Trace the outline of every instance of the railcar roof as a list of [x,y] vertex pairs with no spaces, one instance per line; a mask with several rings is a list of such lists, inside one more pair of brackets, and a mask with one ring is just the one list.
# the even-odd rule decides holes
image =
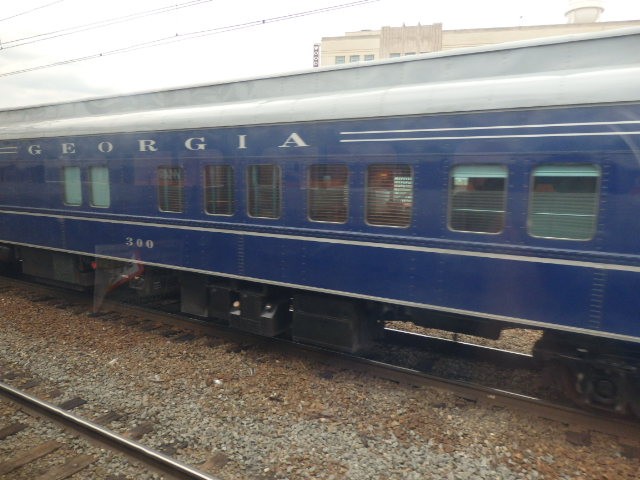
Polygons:
[[375,62],[317,69],[267,77],[108,97],[0,111],[0,138],[16,138],[24,136],[42,136],[165,128],[184,128],[329,119],[526,107],[634,101],[640,100],[640,27],[588,34],[572,35],[433,53]]

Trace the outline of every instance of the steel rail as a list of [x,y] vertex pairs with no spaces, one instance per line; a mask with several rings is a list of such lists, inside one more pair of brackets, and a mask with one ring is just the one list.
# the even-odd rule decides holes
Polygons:
[[217,478],[201,472],[196,469],[154,450],[104,428],[94,423],[76,416],[64,410],[21,391],[3,382],[0,382],[0,395],[24,409],[37,415],[55,422],[72,431],[110,450],[121,453],[133,460],[169,478],[179,480],[218,480]]

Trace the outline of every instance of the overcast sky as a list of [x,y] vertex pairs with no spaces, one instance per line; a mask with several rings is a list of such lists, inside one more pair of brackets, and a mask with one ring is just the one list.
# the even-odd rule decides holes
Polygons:
[[[352,0],[0,0],[0,109],[136,91],[144,91],[312,68],[313,43],[319,43],[322,37],[342,35],[346,32],[390,26],[443,23],[443,29],[496,27],[564,23],[567,0],[361,0],[360,4],[324,12],[313,11],[358,2]],[[605,9],[601,21],[640,20],[640,0],[603,0]],[[169,38],[178,41],[122,53],[111,53],[130,47]],[[145,13],[141,16],[100,28],[87,28],[97,22]],[[92,59],[44,68],[40,67],[85,57]],[[70,29],[85,26],[85,31],[68,35]],[[168,11],[151,15],[150,11],[164,9]],[[198,39],[190,38],[196,32],[204,33]]]

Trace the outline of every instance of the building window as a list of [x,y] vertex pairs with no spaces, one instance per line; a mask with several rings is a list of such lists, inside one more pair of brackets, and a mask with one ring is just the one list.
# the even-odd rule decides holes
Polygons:
[[335,59],[335,64],[344,64],[345,62],[345,56],[336,56]]
[[310,220],[319,222],[344,223],[347,221],[348,213],[348,169],[346,165],[323,164],[310,166],[308,184],[308,216]]
[[404,54],[407,56],[416,55],[416,52],[408,52]]
[[231,215],[235,212],[234,197],[234,175],[233,168],[229,165],[209,165],[205,167],[205,181],[204,185],[205,205],[205,209],[206,213],[214,215]]
[[360,60],[360,55],[350,55],[349,58],[349,62],[352,63],[359,62]]
[[507,171],[505,167],[496,165],[462,165],[454,168],[451,175],[450,186],[449,228],[458,231],[481,233],[499,233],[504,229],[505,215]]
[[78,206],[82,204],[82,195],[81,172],[79,167],[73,166],[71,167],[64,167],[63,170],[64,194],[64,204],[72,206]]
[[399,53],[390,53],[390,58],[396,58],[401,57],[401,54]]
[[157,171],[158,175],[158,201],[159,211],[166,212],[182,213],[184,210],[184,184],[183,169],[179,167],[159,167]]
[[396,164],[369,165],[367,172],[366,203],[366,220],[369,225],[404,227],[408,227],[411,221],[413,202],[413,175],[410,165]]
[[574,240],[587,240],[592,238],[596,231],[596,221],[599,204],[599,189],[600,169],[594,165],[546,165],[535,169],[533,173],[529,220],[529,232],[532,236],[548,238]]
[[248,213],[251,217],[276,219],[280,217],[281,213],[281,174],[280,167],[276,165],[250,165],[247,170],[248,202]]
[[110,205],[110,190],[109,171],[107,167],[103,166],[90,167],[89,175],[90,173],[91,203],[91,207],[108,208]]
[[373,61],[375,57],[374,54],[367,54],[365,55],[364,56],[364,60],[367,61]]

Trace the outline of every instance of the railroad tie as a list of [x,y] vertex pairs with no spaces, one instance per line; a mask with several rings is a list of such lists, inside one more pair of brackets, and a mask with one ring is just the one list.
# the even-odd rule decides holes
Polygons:
[[4,427],[0,429],[0,440],[3,440],[10,436],[15,434],[27,428],[27,425],[20,423],[15,423]]
[[35,478],[34,480],[63,480],[80,471],[92,463],[97,459],[89,455],[79,455],[69,459],[62,465],[55,467]]
[[56,450],[62,446],[59,442],[53,440],[44,443],[33,448],[12,459],[0,464],[0,475],[4,475],[13,471]]

